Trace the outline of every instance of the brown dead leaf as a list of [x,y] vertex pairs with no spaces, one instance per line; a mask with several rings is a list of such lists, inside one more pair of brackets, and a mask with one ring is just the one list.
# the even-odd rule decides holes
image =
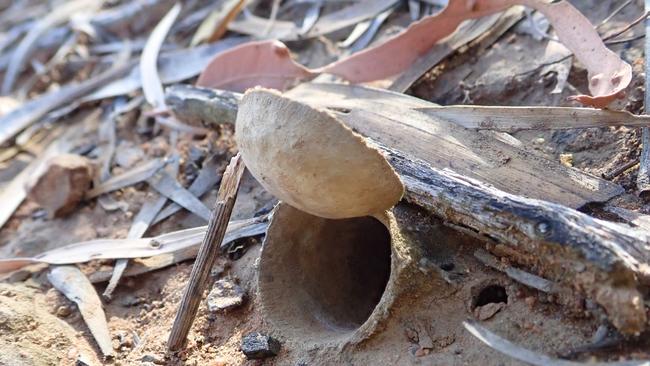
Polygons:
[[292,59],[288,48],[282,43],[278,41],[261,41],[247,43],[234,48],[228,52],[223,52],[212,60],[203,71],[199,77],[196,85],[242,92],[249,88],[260,85],[280,90],[285,90],[299,80],[314,77],[316,73],[297,63]]
[[427,17],[413,24],[401,33],[379,45],[317,69],[307,69],[292,60],[286,47],[278,41],[262,41],[241,46],[216,56],[202,74],[197,85],[224,88],[240,91],[253,86],[263,86],[283,90],[297,81],[323,73],[334,74],[354,83],[361,83],[384,79],[395,76],[406,70],[420,57],[441,40],[453,33],[464,20],[478,18],[501,11],[515,5],[525,5],[536,9],[545,15],[554,27],[560,39],[588,69],[590,90],[593,96],[579,95],[572,98],[584,104],[602,108],[618,97],[631,81],[631,66],[606,47],[589,21],[579,11],[566,1],[561,1],[550,4],[543,0],[451,0],[445,9],[433,16]]

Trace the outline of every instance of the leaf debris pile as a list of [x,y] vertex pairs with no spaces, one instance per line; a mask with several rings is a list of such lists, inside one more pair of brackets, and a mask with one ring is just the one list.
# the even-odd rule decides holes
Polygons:
[[[270,112],[276,118],[313,129],[311,142],[318,141],[325,127],[302,119],[316,109],[348,127],[387,158],[404,184],[406,202],[460,232],[479,238],[456,254],[474,266],[467,276],[499,278],[515,284],[517,294],[479,323],[462,320],[438,329],[402,314],[407,337],[388,332],[394,343],[383,352],[380,346],[346,351],[352,363],[389,364],[385,355],[398,354],[398,363],[410,364],[425,356],[447,363],[457,357],[470,364],[480,359],[483,341],[501,353],[488,351],[494,365],[512,358],[533,364],[587,360],[650,359],[642,334],[647,333],[649,209],[646,196],[650,153],[647,127],[643,39],[647,13],[637,2],[514,0],[485,1],[379,0],[168,1],[30,0],[0,2],[0,272],[4,277],[0,296],[1,314],[15,324],[14,331],[0,335],[0,363],[12,364],[121,362],[242,364],[247,361],[239,346],[245,335],[268,330],[255,300],[256,258],[277,199],[246,173],[210,282],[226,280],[243,288],[249,299],[234,312],[212,314],[202,301],[186,350],[175,354],[164,349],[176,309],[203,237],[224,169],[238,151],[235,122],[243,92],[257,86],[271,89],[307,106],[310,112],[281,114],[261,100],[246,99],[247,128],[255,128],[258,117]],[[334,155],[328,164],[318,165],[320,147],[336,146],[335,141],[303,147],[298,139],[278,151],[311,155],[312,159],[292,160],[272,171],[280,178],[294,165],[309,161],[315,177],[325,177],[344,162],[359,165],[360,157]],[[276,364],[320,361],[307,351],[284,346],[273,354]],[[25,302],[43,305],[54,290],[62,293],[53,312],[27,314],[17,310]],[[265,152],[248,163],[260,181],[275,157]],[[453,196],[455,191],[500,198],[472,212],[472,200]],[[309,199],[321,205],[324,197],[309,197],[299,187],[282,193],[297,202]],[[556,234],[574,220],[591,226],[574,229],[586,238]],[[62,338],[50,340],[25,324],[32,320]],[[258,140],[241,143],[268,148],[262,128]],[[604,326],[607,332],[589,344],[588,335]],[[554,340],[543,322],[563,328]],[[461,285],[445,269],[441,275],[449,285]],[[602,256],[590,257],[592,246],[606,246]],[[541,324],[511,315],[516,310]],[[441,180],[424,179],[420,168]],[[473,318],[476,309],[467,309],[464,318]],[[429,222],[412,230],[426,232]],[[328,212],[329,217],[345,216],[344,212]],[[544,220],[560,217],[561,225]],[[563,339],[573,346],[557,347]],[[50,324],[61,317],[66,324]]]

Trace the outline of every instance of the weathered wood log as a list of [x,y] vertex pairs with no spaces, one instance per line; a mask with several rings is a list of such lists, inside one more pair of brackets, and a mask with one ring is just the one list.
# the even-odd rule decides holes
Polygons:
[[591,201],[605,200],[622,191],[618,186],[528,153],[510,144],[507,136],[467,130],[432,118],[414,110],[430,103],[399,94],[365,88],[340,85],[303,85],[288,94],[317,106],[329,109],[348,125],[378,145],[400,176],[406,187],[406,200],[422,206],[435,215],[451,223],[472,231],[486,238],[486,247],[494,254],[506,257],[540,275],[576,289],[605,308],[613,324],[624,333],[638,333],[646,328],[647,320],[642,294],[650,283],[650,237],[648,233],[634,230],[619,224],[599,220],[572,209]]
[[645,329],[647,320],[641,289],[650,282],[650,237],[647,232],[636,231],[618,224],[599,220],[567,207],[546,201],[531,199],[507,193],[473,179],[461,176],[449,170],[439,170],[421,161],[415,160],[398,151],[382,148],[406,185],[406,199],[426,209],[437,216],[487,237],[487,248],[495,254],[507,257],[543,276],[574,288],[591,298],[605,308],[613,324],[621,331],[627,333],[637,333]]

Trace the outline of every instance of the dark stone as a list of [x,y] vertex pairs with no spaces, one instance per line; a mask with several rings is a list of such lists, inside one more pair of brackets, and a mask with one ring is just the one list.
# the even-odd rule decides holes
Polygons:
[[281,346],[279,341],[269,336],[255,332],[247,334],[243,337],[241,345],[241,350],[248,360],[257,359],[262,359],[275,356],[279,353]]
[[150,362],[156,364],[161,365],[165,364],[165,360],[161,358],[154,355],[149,354],[145,354],[141,359],[142,362]]

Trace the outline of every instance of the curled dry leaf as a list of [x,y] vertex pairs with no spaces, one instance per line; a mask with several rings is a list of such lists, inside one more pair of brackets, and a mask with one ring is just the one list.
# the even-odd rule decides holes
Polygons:
[[599,366],[639,366],[648,365],[650,361],[646,360],[615,361],[611,362],[587,362],[585,363],[559,359],[555,359],[544,354],[538,353],[518,345],[492,332],[475,321],[467,321],[462,323],[467,331],[482,342],[489,347],[515,359],[530,365],[541,366],[580,366],[584,365]]
[[292,59],[289,49],[282,43],[278,41],[261,41],[247,43],[234,48],[228,52],[224,52],[216,57],[208,64],[199,77],[196,85],[242,92],[249,88],[259,85],[280,90],[284,90],[293,85],[296,81],[313,77],[316,73],[297,63]]
[[277,41],[262,41],[232,49],[215,57],[201,75],[199,85],[240,91],[256,85],[282,89],[303,78],[312,77],[320,73],[334,74],[354,83],[361,83],[393,77],[408,69],[415,61],[437,43],[454,32],[464,20],[478,18],[501,11],[515,5],[525,5],[536,9],[545,15],[556,30],[560,39],[588,69],[590,91],[593,96],[579,95],[572,98],[584,104],[602,108],[618,97],[631,81],[631,66],[606,47],[589,21],[579,11],[566,1],[551,3],[541,0],[451,0],[446,8],[435,15],[414,23],[401,33],[379,45],[317,69],[307,69],[292,60],[285,46]]
[[240,105],[236,123],[236,136],[240,151],[249,170],[267,190],[294,207],[315,215],[327,218],[344,218],[371,215],[385,210],[395,205],[402,198],[403,188],[400,179],[379,151],[368,145],[365,139],[344,125],[332,114],[282,96],[270,90],[255,89],[246,93]]
[[143,50],[140,60],[140,68],[143,93],[147,102],[155,108],[165,108],[164,93],[162,83],[158,74],[157,60],[160,49],[168,33],[181,11],[181,4],[177,2],[169,11],[158,24],[154,29],[147,41]]

